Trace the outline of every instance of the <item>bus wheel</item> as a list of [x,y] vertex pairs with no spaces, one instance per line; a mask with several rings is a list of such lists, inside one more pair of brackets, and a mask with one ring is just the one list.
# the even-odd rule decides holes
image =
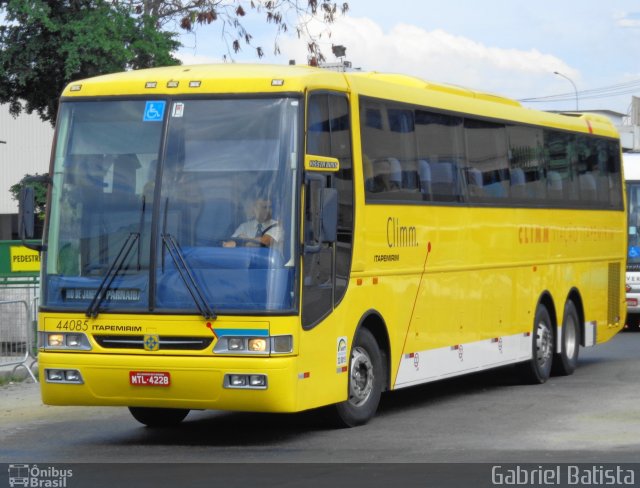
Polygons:
[[536,310],[533,329],[532,340],[532,358],[521,365],[521,372],[526,382],[536,384],[541,384],[547,381],[550,376],[553,357],[553,335],[551,319],[547,309],[544,305],[539,305]]
[[381,353],[376,340],[369,330],[361,329],[355,338],[352,346],[349,367],[348,396],[347,400],[335,406],[339,422],[343,426],[352,427],[364,424],[374,416],[379,403],[384,382],[384,370]]
[[561,352],[554,356],[553,365],[553,373],[557,375],[570,375],[575,371],[577,364],[579,352],[580,334],[578,313],[572,301],[568,301],[565,306],[561,336],[562,345]]
[[190,410],[186,409],[157,408],[137,407],[129,407],[129,410],[133,417],[139,422],[149,427],[169,427],[179,424],[188,414]]

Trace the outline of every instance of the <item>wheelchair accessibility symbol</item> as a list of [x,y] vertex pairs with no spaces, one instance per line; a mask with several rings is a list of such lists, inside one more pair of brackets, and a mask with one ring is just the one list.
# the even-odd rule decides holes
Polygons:
[[143,121],[147,122],[150,121],[159,122],[163,120],[166,102],[164,101],[147,101],[145,107]]

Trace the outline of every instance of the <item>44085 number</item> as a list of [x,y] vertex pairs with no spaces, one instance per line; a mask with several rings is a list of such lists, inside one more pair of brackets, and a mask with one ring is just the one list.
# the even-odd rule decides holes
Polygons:
[[88,330],[88,319],[70,319],[68,320],[60,320],[55,327],[56,329],[61,330],[75,332],[83,332]]

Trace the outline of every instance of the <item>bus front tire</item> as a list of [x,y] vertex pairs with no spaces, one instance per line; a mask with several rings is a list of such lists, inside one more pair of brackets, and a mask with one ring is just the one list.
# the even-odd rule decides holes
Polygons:
[[561,331],[561,352],[554,355],[552,371],[554,375],[570,376],[575,370],[577,366],[579,351],[580,338],[579,317],[573,301],[567,301],[564,311],[563,324]]
[[157,408],[139,407],[129,407],[129,410],[133,417],[139,422],[149,427],[170,427],[179,424],[188,414],[190,410],[186,409]]
[[530,360],[521,364],[520,369],[523,378],[527,383],[536,384],[541,384],[546,382],[550,376],[553,359],[554,342],[553,337],[552,322],[547,308],[542,304],[537,307],[534,320],[532,339],[532,356]]
[[377,410],[384,384],[384,369],[381,352],[376,340],[370,331],[362,328],[355,337],[351,351],[349,364],[348,397],[346,401],[340,403],[335,406],[338,424],[343,427],[353,427],[364,424],[372,418]]

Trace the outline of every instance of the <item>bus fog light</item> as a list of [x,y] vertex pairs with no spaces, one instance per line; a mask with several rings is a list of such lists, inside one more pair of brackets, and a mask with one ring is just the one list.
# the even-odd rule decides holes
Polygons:
[[245,375],[230,375],[229,378],[229,382],[230,386],[235,387],[241,387],[246,386],[246,382],[247,378]]
[[264,375],[250,375],[249,380],[249,385],[253,387],[265,387],[266,385],[266,376]]
[[53,382],[59,382],[64,381],[65,377],[64,376],[64,371],[60,370],[47,369],[46,373],[46,377],[48,381]]
[[290,335],[284,335],[272,337],[272,353],[289,353],[293,351],[293,337]]
[[263,374],[226,374],[224,377],[223,387],[228,389],[261,390],[267,389],[268,385],[267,375]]
[[249,351],[258,352],[266,352],[267,350],[267,340],[263,338],[253,338],[248,340],[248,349]]
[[76,383],[80,383],[82,382],[82,378],[79,371],[75,370],[69,370],[65,371],[65,379],[67,382]]
[[73,369],[45,369],[45,378],[48,383],[75,384],[83,384],[84,382],[80,371]]

